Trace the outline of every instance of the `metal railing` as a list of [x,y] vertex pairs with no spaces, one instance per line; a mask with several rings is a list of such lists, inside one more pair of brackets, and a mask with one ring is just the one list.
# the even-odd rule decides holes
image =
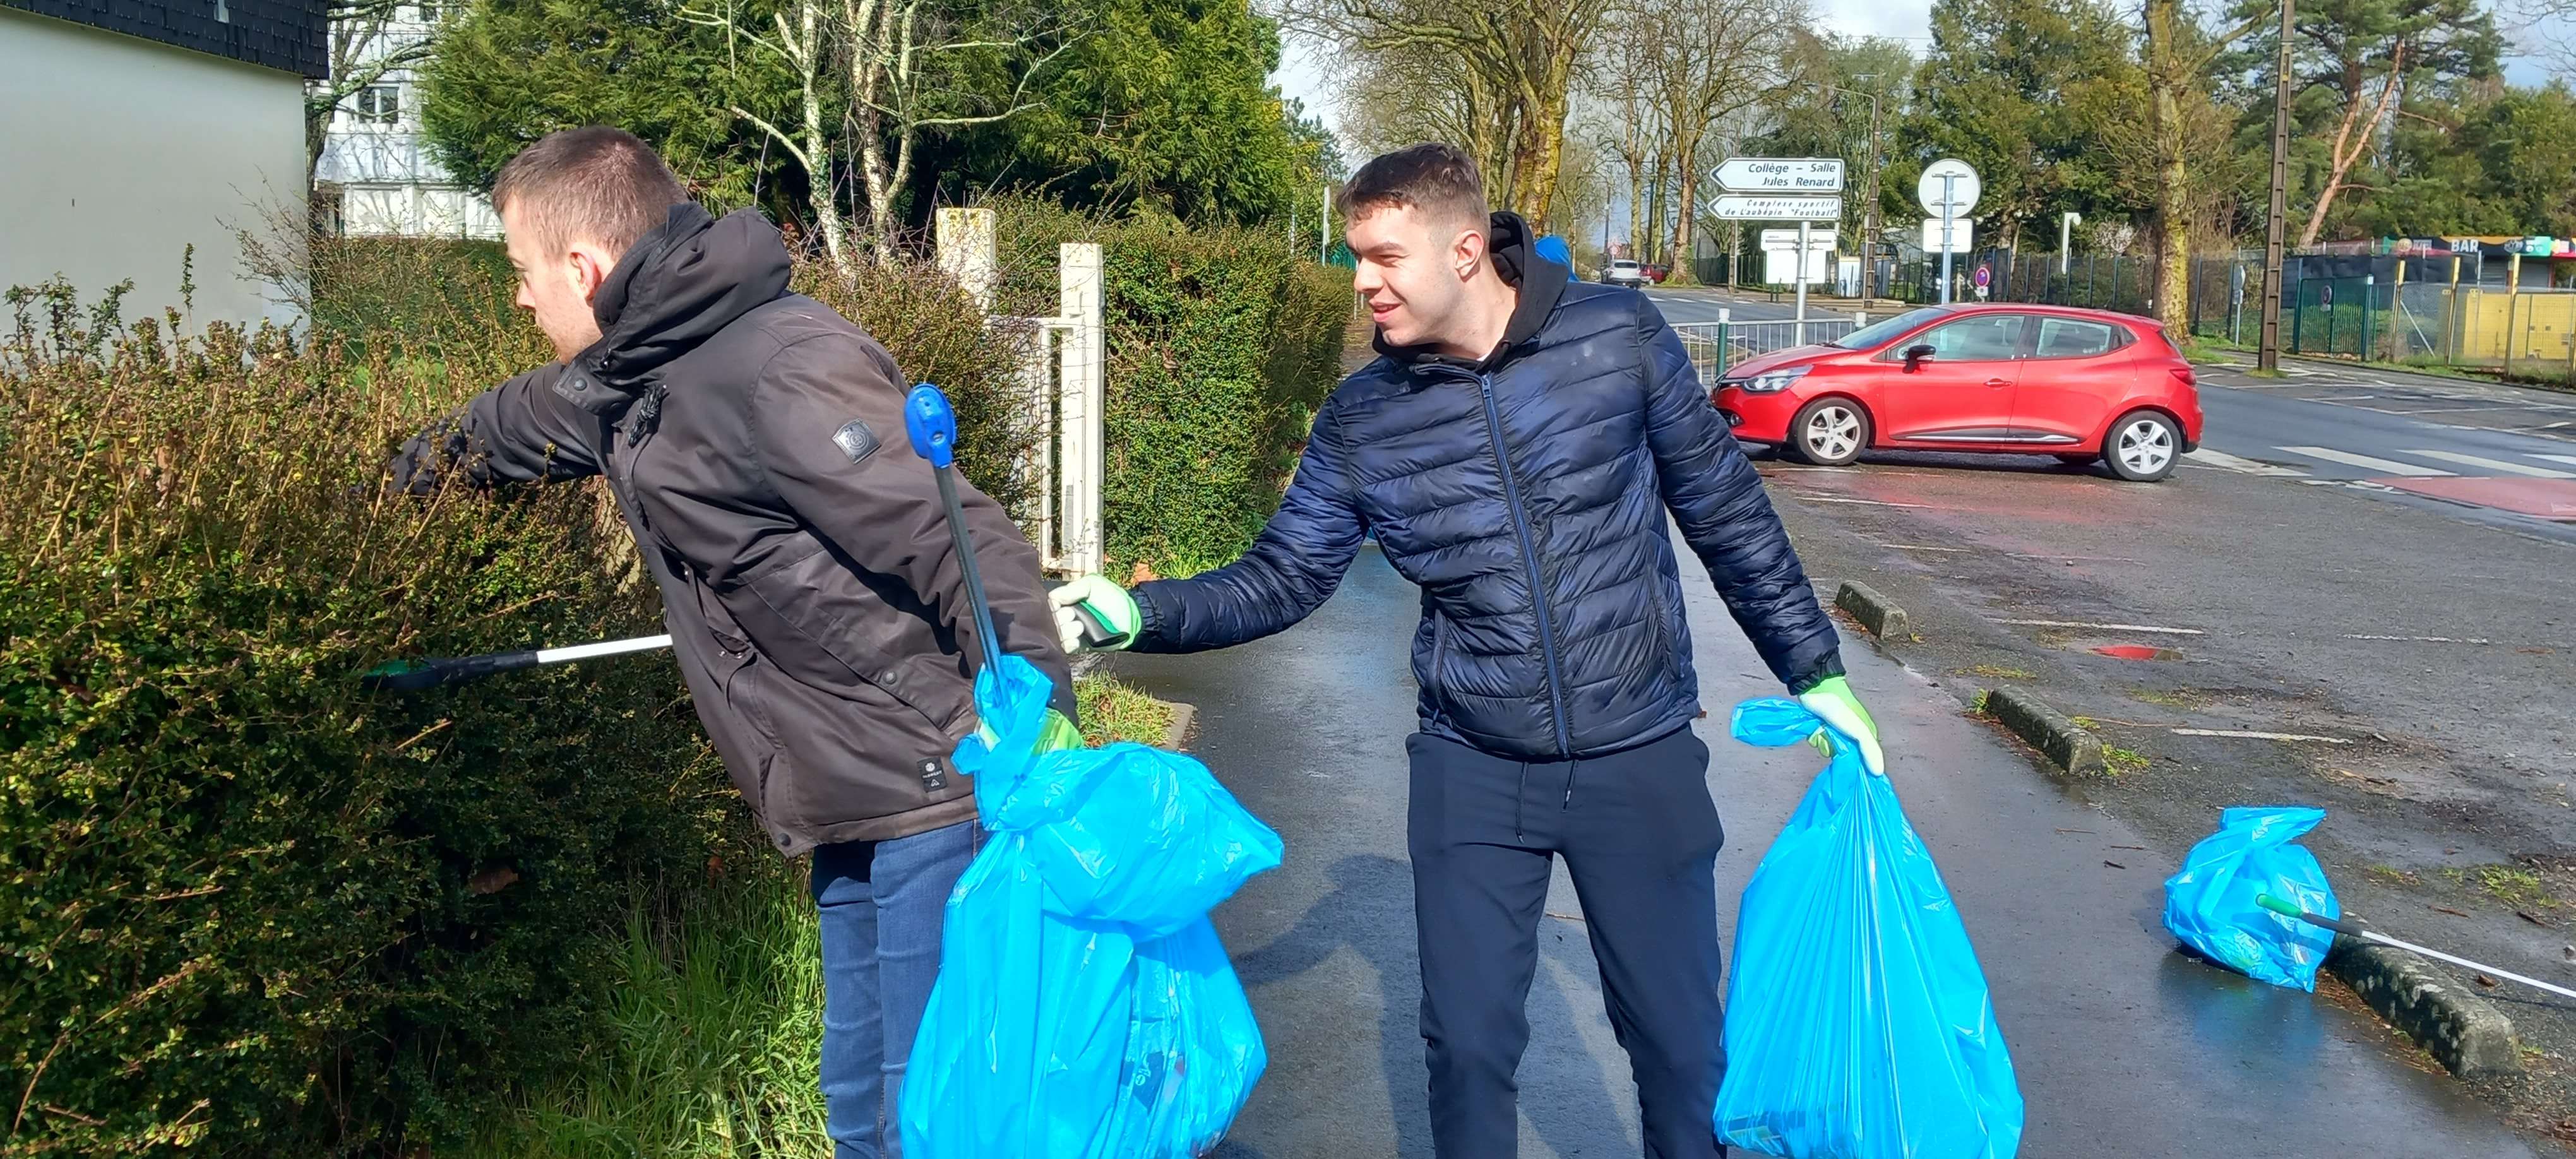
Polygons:
[[1804,319],[1734,321],[1723,308],[1717,322],[1673,324],[1703,383],[1713,385],[1728,369],[1749,359],[1796,347],[1833,341],[1869,323],[1865,311],[1847,315],[1812,315]]

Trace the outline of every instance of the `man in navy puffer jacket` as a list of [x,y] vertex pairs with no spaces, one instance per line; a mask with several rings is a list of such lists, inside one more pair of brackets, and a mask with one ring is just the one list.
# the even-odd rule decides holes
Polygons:
[[1422,730],[1410,739],[1409,849],[1414,869],[1433,1133],[1443,1159],[1490,1159],[1516,1152],[1515,1070],[1530,1033],[1523,1010],[1553,855],[1563,855],[1580,897],[1618,1039],[1632,1056],[1648,1156],[1715,1156],[1711,1113],[1722,1070],[1719,945],[1712,865],[1724,837],[1705,782],[1709,752],[1689,728],[1700,708],[1668,513],[1774,674],[1883,768],[1873,727],[1843,680],[1836,637],[1754,472],[1699,383],[1677,335],[1639,292],[1577,282],[1533,250],[1530,227],[1512,213],[1489,214],[1475,163],[1454,147],[1432,143],[1376,157],[1356,174],[1342,196],[1359,291],[1371,303],[1381,357],[1345,381],[1323,405],[1291,489],[1258,541],[1237,563],[1191,579],[1145,583],[1130,593],[1093,576],[1053,593],[1067,644],[1179,653],[1231,646],[1288,629],[1327,600],[1371,531],[1394,568],[1423,589],[1423,617],[1412,642]]

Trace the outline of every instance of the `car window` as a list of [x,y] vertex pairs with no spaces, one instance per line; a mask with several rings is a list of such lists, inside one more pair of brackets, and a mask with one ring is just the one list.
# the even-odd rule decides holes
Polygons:
[[1933,346],[1933,358],[1942,361],[2001,361],[2016,358],[2025,321],[2025,316],[2014,314],[1980,314],[1944,325],[1927,332],[1917,342]]
[[2035,356],[2042,358],[2067,358],[2096,356],[2107,353],[2119,345],[2115,328],[2107,324],[2068,318],[2043,317],[2040,322]]

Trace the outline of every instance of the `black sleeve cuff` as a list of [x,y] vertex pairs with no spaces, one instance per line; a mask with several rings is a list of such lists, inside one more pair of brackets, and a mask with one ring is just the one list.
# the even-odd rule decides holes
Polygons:
[[1844,676],[1846,672],[1837,652],[1828,653],[1814,669],[1789,682],[1789,691],[1794,696],[1803,695],[1828,679]]

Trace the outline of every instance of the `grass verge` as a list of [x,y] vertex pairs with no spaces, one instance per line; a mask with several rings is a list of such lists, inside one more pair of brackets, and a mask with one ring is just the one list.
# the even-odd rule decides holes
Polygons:
[[[648,899],[664,893],[640,888],[628,922],[597,957],[613,966],[600,991],[600,1038],[582,1052],[582,1066],[499,1107],[453,1159],[810,1159],[830,1153],[817,1074],[822,1002],[818,934],[801,864],[736,875],[682,893],[677,904],[658,906]],[[1169,730],[1174,708],[1112,677],[1076,681],[1086,733],[1096,745],[1125,740],[1159,746]]]

